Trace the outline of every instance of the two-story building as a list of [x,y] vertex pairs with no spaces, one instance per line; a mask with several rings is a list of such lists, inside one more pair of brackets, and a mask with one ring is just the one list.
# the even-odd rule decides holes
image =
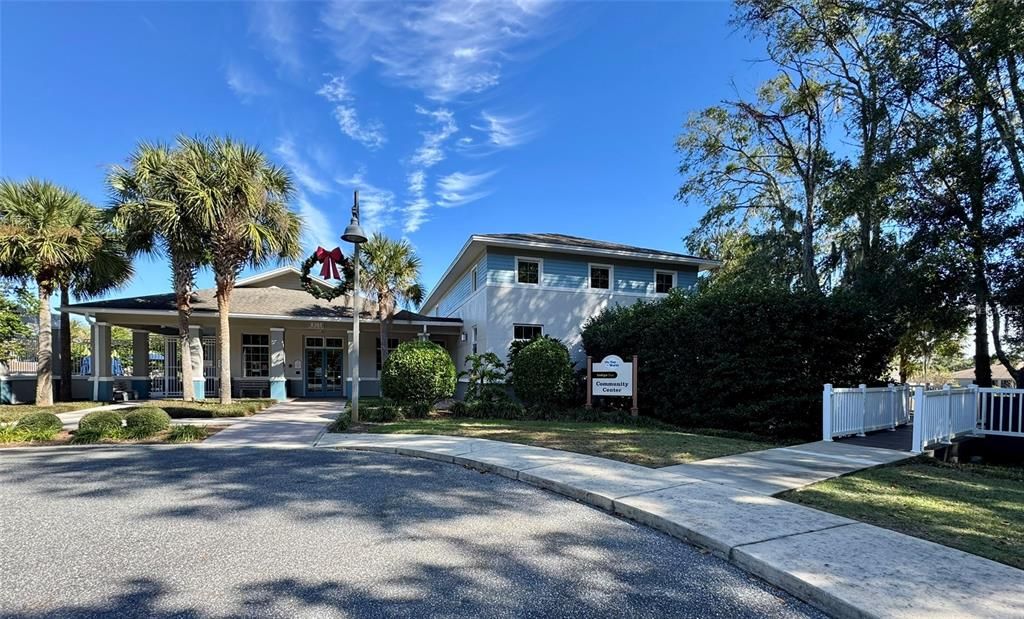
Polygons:
[[[506,357],[511,341],[549,334],[565,342],[575,361],[582,362],[581,327],[605,307],[661,298],[674,288],[695,286],[700,271],[717,268],[718,262],[682,254],[556,234],[491,234],[471,236],[417,313],[402,309],[390,329],[389,350],[409,339],[430,339],[447,349],[461,370],[468,353],[490,351]],[[221,365],[229,362],[233,394],[278,397],[346,397],[351,391],[352,368],[356,361],[352,335],[352,302],[347,295],[330,302],[316,299],[302,289],[299,269],[287,266],[240,280],[234,291],[229,319],[231,333],[228,359],[221,359],[216,342],[219,315],[213,289],[194,291],[190,333],[191,363],[196,393],[216,395]],[[180,344],[173,293],[74,303],[60,309],[86,317],[92,328],[92,363],[80,367],[72,379],[74,397],[107,400],[121,393],[137,397],[176,397],[182,394]],[[364,301],[359,359],[361,394],[378,395],[381,364],[380,325]],[[0,364],[0,401],[26,401],[34,392],[34,373],[19,373]],[[131,328],[131,341],[112,342],[113,326]],[[113,361],[114,349],[123,351],[124,358]]]
[[432,317],[461,319],[464,330],[454,354],[459,364],[469,353],[490,351],[505,357],[512,341],[546,334],[564,341],[575,361],[582,361],[581,328],[586,321],[606,307],[660,298],[673,289],[694,286],[701,271],[718,268],[720,262],[678,253],[549,233],[545,234],[496,234],[474,235],[467,241],[422,306],[421,313]]

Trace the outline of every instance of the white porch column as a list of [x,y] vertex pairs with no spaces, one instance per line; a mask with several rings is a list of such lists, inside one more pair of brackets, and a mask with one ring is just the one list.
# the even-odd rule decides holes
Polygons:
[[105,402],[113,400],[113,381],[111,363],[111,343],[110,324],[103,322],[94,322],[91,329],[92,348],[91,353],[91,371],[93,383],[93,400]]
[[205,400],[204,354],[201,337],[201,327],[196,325],[189,325],[189,341],[191,369],[196,400]]
[[270,344],[269,391],[272,398],[279,401],[285,400],[287,396],[287,379],[285,373],[286,363],[285,344],[284,340],[285,334],[285,329],[280,327],[270,327]]
[[149,331],[133,329],[132,334],[132,346],[133,354],[132,365],[133,369],[131,379],[132,389],[139,398],[145,399],[149,397],[150,388],[149,365]]

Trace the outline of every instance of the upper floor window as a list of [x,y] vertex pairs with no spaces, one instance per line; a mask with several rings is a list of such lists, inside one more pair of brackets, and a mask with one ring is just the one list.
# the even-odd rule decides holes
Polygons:
[[655,271],[655,292],[661,294],[667,293],[674,287],[675,279],[675,274],[667,271]]
[[595,289],[610,289],[611,271],[610,267],[599,265],[590,265],[590,288]]
[[242,361],[243,377],[269,377],[269,336],[264,334],[242,334]]
[[478,288],[478,271],[475,266],[471,271],[471,290],[475,292]]
[[543,325],[515,324],[513,340],[532,340],[532,339],[543,336]]
[[540,278],[540,261],[527,259],[517,258],[517,282],[521,284],[539,284]]

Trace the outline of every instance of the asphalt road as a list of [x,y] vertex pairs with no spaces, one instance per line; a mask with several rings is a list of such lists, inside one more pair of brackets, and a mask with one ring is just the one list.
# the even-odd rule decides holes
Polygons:
[[638,617],[765,617],[816,616],[814,610],[721,560],[647,528],[517,482],[447,464],[392,455],[314,450],[142,446],[0,452],[0,617],[102,616],[193,617],[257,616]]

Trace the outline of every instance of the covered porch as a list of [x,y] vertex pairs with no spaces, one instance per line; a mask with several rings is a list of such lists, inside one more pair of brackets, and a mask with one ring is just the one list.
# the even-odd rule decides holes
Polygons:
[[[284,272],[269,278],[241,280],[233,295],[228,359],[221,359],[217,344],[218,317],[213,289],[195,291],[189,331],[189,359],[182,360],[177,315],[173,295],[169,294],[72,304],[61,310],[87,317],[91,323],[93,360],[88,378],[96,400],[109,401],[121,396],[140,399],[182,397],[182,361],[190,363],[197,398],[218,397],[222,364],[229,363],[232,397],[269,397],[280,400],[292,397],[348,397],[352,388],[352,369],[356,362],[351,305],[348,296],[329,302],[317,299],[298,288],[297,273]],[[462,320],[424,316],[404,309],[395,315],[388,334],[388,350],[392,350],[402,342],[417,339],[431,340],[454,354],[463,335]],[[378,396],[381,365],[381,326],[370,311],[361,312],[359,354],[360,394]],[[111,329],[116,326],[131,329],[131,376],[113,376]]]

